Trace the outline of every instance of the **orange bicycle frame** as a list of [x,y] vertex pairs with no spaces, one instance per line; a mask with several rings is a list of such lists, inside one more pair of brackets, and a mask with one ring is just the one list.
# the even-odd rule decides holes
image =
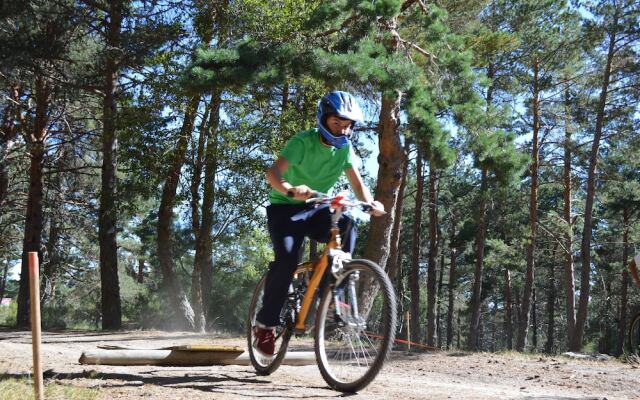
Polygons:
[[303,300],[300,310],[297,315],[294,329],[297,332],[303,333],[307,330],[305,322],[314,297],[315,293],[326,270],[329,266],[329,250],[336,248],[340,248],[341,244],[341,239],[339,233],[339,229],[336,227],[332,227],[330,231],[330,238],[321,255],[315,262],[304,263],[310,265],[310,269],[313,273],[309,281]]

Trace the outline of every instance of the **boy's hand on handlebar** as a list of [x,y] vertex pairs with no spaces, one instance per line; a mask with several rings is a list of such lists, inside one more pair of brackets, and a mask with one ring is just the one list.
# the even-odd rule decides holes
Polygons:
[[376,216],[381,216],[386,214],[386,212],[384,206],[381,202],[375,200],[371,202],[370,201],[369,205],[371,208],[369,212],[371,215]]
[[309,187],[305,185],[298,185],[300,186],[295,186],[288,190],[286,195],[297,200],[306,200],[311,197],[315,192]]

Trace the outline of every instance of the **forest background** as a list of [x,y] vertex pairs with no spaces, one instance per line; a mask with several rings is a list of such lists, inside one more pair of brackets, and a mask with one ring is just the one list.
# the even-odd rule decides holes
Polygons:
[[[626,269],[640,239],[640,136],[636,134],[640,89],[640,3],[631,0],[565,1],[282,0],[192,1],[17,0],[0,3],[0,293],[0,323],[25,330],[30,325],[26,252],[39,251],[41,261],[43,326],[47,329],[96,329],[147,328],[242,332],[250,293],[272,257],[264,214],[268,189],[263,174],[285,142],[298,131],[315,126],[317,100],[330,88],[353,91],[366,111],[367,123],[356,130],[352,143],[363,160],[361,171],[388,212],[385,217],[360,220],[358,255],[377,261],[391,276],[399,297],[399,336],[442,348],[549,352],[589,350],[618,355],[623,353],[626,327],[640,300]],[[377,172],[365,167],[377,163]]]

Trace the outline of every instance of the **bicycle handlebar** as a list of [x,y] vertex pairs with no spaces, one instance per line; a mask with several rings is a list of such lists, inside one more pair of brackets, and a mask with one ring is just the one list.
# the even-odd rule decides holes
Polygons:
[[[357,200],[355,201],[345,201],[344,196],[331,196],[327,194],[320,192],[314,191],[310,197],[304,201],[307,203],[324,204],[333,205],[334,201],[338,200],[340,202],[338,206],[349,208],[360,207],[363,212],[370,213],[375,209],[368,203]],[[292,198],[296,196],[293,191],[287,191],[287,196]]]

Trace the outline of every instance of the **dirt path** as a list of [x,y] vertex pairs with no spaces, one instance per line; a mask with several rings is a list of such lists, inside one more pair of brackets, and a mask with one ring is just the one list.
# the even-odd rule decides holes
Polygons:
[[[45,377],[70,385],[101,388],[103,399],[303,399],[334,399],[345,395],[328,389],[315,366],[283,366],[270,377],[257,376],[249,366],[174,367],[81,365],[77,362],[83,350],[95,350],[99,344],[106,344],[153,348],[184,344],[216,343],[220,344],[243,345],[243,339],[206,336],[189,333],[136,331],[115,333],[85,332],[43,333],[43,367],[46,371]],[[639,366],[615,361],[589,361],[575,360],[560,356],[556,357],[525,356],[516,354],[476,354],[437,352],[414,355],[396,351],[377,379],[361,393],[353,396],[365,399],[395,399],[399,400],[420,399],[582,399],[640,399],[640,370]],[[0,331],[0,373],[15,376],[28,376],[31,366],[31,346],[29,332]]]

